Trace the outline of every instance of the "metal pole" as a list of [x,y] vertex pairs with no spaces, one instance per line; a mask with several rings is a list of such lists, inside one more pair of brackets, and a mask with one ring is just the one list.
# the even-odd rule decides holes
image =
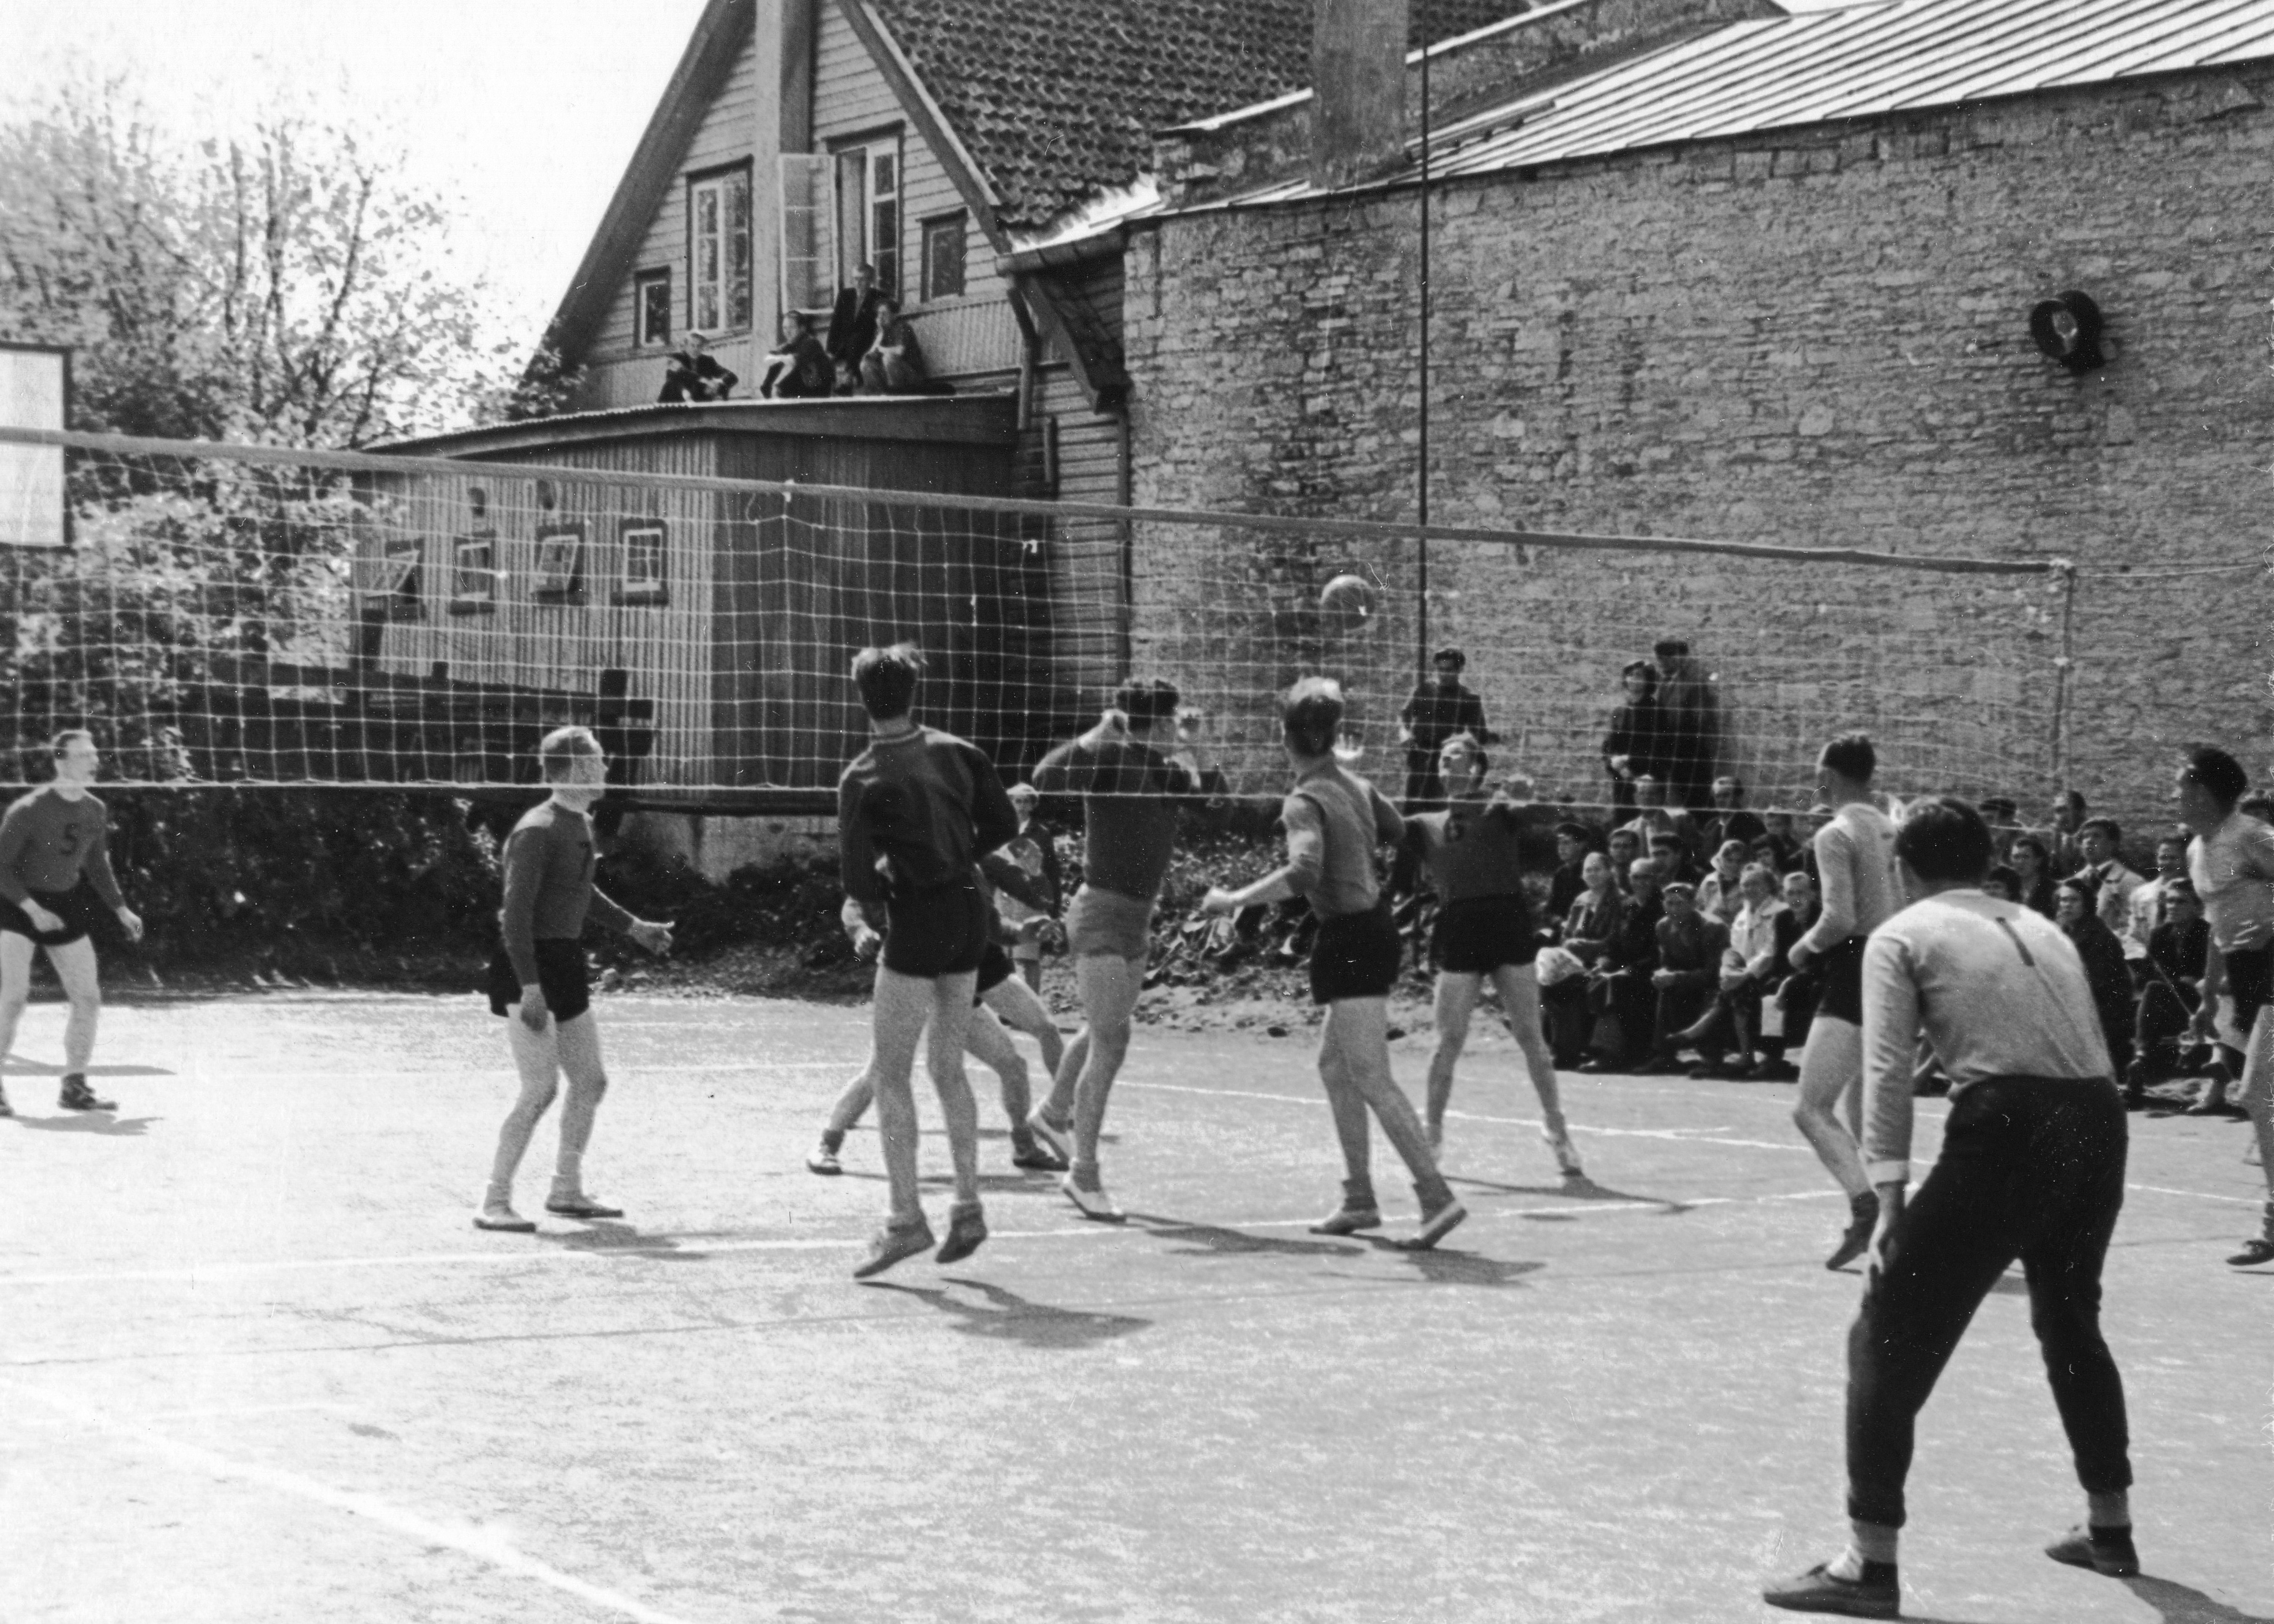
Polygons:
[[2061,804],[2066,805],[2071,785],[2070,716],[2074,695],[2074,623],[2078,573],[2072,561],[2059,561],[2057,578],[2061,597],[2060,651],[2057,658],[2052,733],[2053,777]]
[[[1429,188],[1431,176],[1430,35],[1428,26],[1428,0],[1414,0],[1422,42],[1420,84],[1419,270],[1420,303],[1419,312],[1417,518],[1424,529],[1429,524],[1429,361],[1431,320],[1431,252]],[[1428,543],[1426,537],[1417,538],[1416,680],[1431,671],[1428,594]]]

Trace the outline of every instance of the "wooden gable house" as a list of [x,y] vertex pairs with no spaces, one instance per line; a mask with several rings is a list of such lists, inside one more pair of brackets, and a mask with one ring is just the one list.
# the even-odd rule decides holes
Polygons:
[[[838,505],[810,546],[790,520],[754,517],[748,494],[653,483],[652,476],[772,479],[910,492],[1128,504],[1131,477],[1117,213],[1147,199],[1155,131],[1307,83],[1312,0],[710,0],[550,327],[543,362],[577,381],[563,414],[393,447],[405,455],[590,470],[591,479],[407,476],[374,539],[363,662],[395,680],[608,697],[600,710],[637,721],[647,784],[766,804],[812,801],[860,736],[844,665],[862,642],[907,636],[936,657],[929,712],[1020,763],[1125,673],[1127,528],[1108,522],[955,515],[890,500]],[[667,355],[691,328],[750,390],[789,311],[821,323],[862,261],[901,302],[942,396],[658,404]],[[1439,37],[1523,9],[1522,0],[1438,0],[1429,10]],[[574,536],[584,587],[563,591],[548,565]]]

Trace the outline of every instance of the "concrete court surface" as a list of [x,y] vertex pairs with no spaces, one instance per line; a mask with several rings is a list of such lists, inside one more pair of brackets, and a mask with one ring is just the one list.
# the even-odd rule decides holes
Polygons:
[[[1839,1548],[1843,1335],[1860,1281],[1819,1267],[1841,1207],[1788,1124],[1785,1086],[1567,1077],[1591,1188],[1558,1188],[1505,1038],[1480,1043],[1465,1069],[1446,1157],[1476,1215],[1434,1255],[1307,1236],[1337,1172],[1306,1041],[1140,1032],[1111,1118],[1107,1177],[1133,1218],[1119,1230],[1080,1221],[1047,1177],[1012,1176],[990,1075],[979,1073],[992,1240],[960,1266],[912,1260],[870,1287],[847,1275],[883,1206],[874,1137],[850,1140],[844,1178],[814,1178],[800,1163],[826,1101],[864,1051],[866,1011],[780,1003],[605,998],[599,1006],[614,1079],[589,1165],[591,1188],[629,1209],[622,1223],[546,1222],[536,1239],[475,1232],[467,1221],[513,1081],[500,1024],[472,997],[244,997],[111,1008],[97,1061],[117,1117],[64,1118],[52,1105],[63,1009],[33,1007],[7,1083],[23,1119],[0,1124],[8,1217],[0,1259],[0,1620],[1711,1620],[1773,1619],[1757,1589]],[[2135,1119],[2130,1192],[2107,1274],[2107,1325],[2131,1393],[2143,1578],[2125,1583],[2055,1566],[2038,1553],[2082,1508],[2014,1277],[1989,1299],[1923,1420],[1904,1566],[1908,1616],[1960,1622],[2274,1620],[2269,1277],[2221,1264],[2258,1212],[2242,1129],[2220,1122]],[[1398,1233],[1413,1206],[1382,1147],[1377,1173]],[[520,1191],[535,1214],[553,1139],[546,1126]],[[1399,1044],[1400,1078],[1418,1090],[1426,1049]],[[1922,1101],[1922,1159],[1932,1153],[1942,1106]]]

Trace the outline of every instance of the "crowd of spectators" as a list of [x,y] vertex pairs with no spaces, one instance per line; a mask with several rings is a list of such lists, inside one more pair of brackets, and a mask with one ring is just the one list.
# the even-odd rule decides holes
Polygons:
[[[1697,813],[1653,772],[1632,772],[1608,827],[1572,818],[1556,826],[1558,865],[1549,881],[1540,968],[1547,1033],[1558,1065],[1577,1070],[1790,1080],[1818,994],[1811,974],[1791,967],[1789,949],[1814,921],[1820,900],[1809,837],[1826,809],[1748,808],[1744,784],[1732,774],[1713,778]],[[2240,1115],[2226,1098],[2241,1063],[2231,1028],[2212,1046],[2191,1042],[2192,1020],[2202,1002],[2210,936],[2202,903],[2187,876],[2187,832],[2173,827],[2156,838],[2151,876],[2139,873],[2124,858],[2125,831],[2112,817],[2090,816],[2083,795],[2071,791],[2054,801],[2043,825],[2026,825],[2011,798],[1987,796],[1978,807],[1993,829],[1999,859],[1984,887],[2053,919],[2076,945],[2128,1104],[2145,1105],[2147,1088],[2179,1077],[2206,1077],[2195,1113]],[[2274,824],[2274,799],[2252,795],[2238,809]],[[1921,1088],[1932,1092],[1939,1081],[1931,1052],[1921,1054]],[[1630,706],[1648,700],[1651,683],[1630,669]]]

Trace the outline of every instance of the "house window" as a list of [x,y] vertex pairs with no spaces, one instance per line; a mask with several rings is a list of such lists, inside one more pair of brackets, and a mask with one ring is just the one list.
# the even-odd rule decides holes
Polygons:
[[639,274],[635,282],[636,343],[641,348],[661,348],[670,344],[673,325],[671,276],[668,268]]
[[583,554],[584,549],[584,526],[576,522],[555,522],[539,527],[535,538],[537,560],[533,592],[538,601],[561,605],[584,602]]
[[925,302],[962,296],[965,291],[967,216],[960,212],[923,222],[922,297]]
[[752,312],[750,191],[749,169],[745,168],[689,181],[690,327],[707,335],[749,329]]
[[393,620],[410,620],[420,618],[420,567],[423,560],[423,545],[418,540],[390,541],[373,561],[365,608],[365,617]]
[[895,299],[902,297],[900,270],[900,139],[896,135],[836,151],[835,188],[839,285],[852,286],[859,265],[865,261],[875,266],[877,288]]
[[659,605],[667,602],[666,568],[667,530],[665,521],[655,519],[625,519],[621,527],[621,567],[614,599],[620,604]]

